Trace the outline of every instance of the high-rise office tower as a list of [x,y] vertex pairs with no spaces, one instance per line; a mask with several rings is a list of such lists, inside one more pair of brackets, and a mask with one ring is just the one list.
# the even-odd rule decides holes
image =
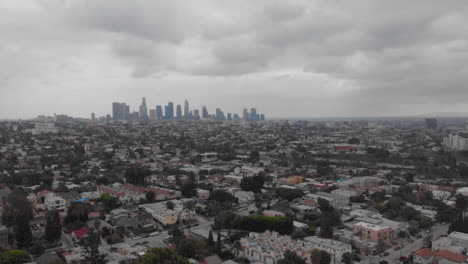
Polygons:
[[127,120],[129,115],[130,115],[130,107],[129,105],[125,105],[124,118],[124,120]]
[[149,112],[149,119],[154,121],[155,119],[156,121],[156,110],[154,109],[150,109]]
[[91,120],[95,120],[96,119],[95,114],[96,113],[91,113]]
[[169,109],[169,105],[165,105],[164,108],[164,118],[165,120],[169,120],[170,119],[169,116],[170,111]]
[[130,112],[126,119],[127,120],[132,120],[130,121],[138,120],[140,119],[139,112],[133,111],[131,114]]
[[166,104],[165,111],[165,119],[170,120],[174,118],[174,106],[173,102],[169,102],[167,106]]
[[158,120],[162,120],[163,118],[163,113],[162,106],[160,105],[156,105],[156,119]]
[[112,119],[115,120],[126,120],[126,113],[128,108],[126,104],[125,103],[113,102],[112,105]]
[[248,121],[249,119],[249,114],[248,109],[243,109],[243,113],[242,117],[244,121]]
[[120,105],[121,104],[117,102],[113,102],[112,105],[112,119],[114,120],[118,120],[119,115],[118,110]]
[[250,120],[253,121],[258,121],[259,117],[258,119],[256,108],[251,108],[250,111]]
[[437,128],[437,119],[433,118],[428,118],[424,121],[426,121],[426,127],[430,129],[436,130]]
[[203,119],[207,119],[209,115],[208,111],[206,106],[203,106],[202,109],[202,117]]
[[219,108],[217,108],[216,111],[215,118],[216,120],[220,120],[222,121],[226,120],[226,118],[223,111]]
[[182,108],[180,104],[179,103],[176,107],[176,117],[177,119],[181,119],[182,117]]
[[190,110],[189,108],[189,104],[188,100],[185,100],[184,105],[184,118],[189,119]]
[[148,108],[147,110],[146,100],[144,96],[142,99],[142,102],[139,108],[139,118],[142,119],[147,120],[148,118]]
[[200,120],[200,114],[198,109],[195,109],[193,112],[193,119],[198,120]]
[[263,121],[265,120],[265,114],[261,114],[260,116],[260,120]]
[[227,113],[227,120],[230,121],[232,120],[232,116],[231,113]]
[[237,120],[236,121],[240,120],[240,119],[238,114],[234,114],[233,116],[233,120]]

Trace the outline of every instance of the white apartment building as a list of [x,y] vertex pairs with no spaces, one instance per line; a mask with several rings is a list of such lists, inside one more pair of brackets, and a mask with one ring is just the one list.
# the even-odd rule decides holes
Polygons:
[[444,146],[451,150],[468,150],[468,134],[460,133],[458,134],[450,134],[446,137],[443,138],[443,142]]
[[465,251],[468,250],[468,234],[459,232],[452,232],[447,236],[451,241],[451,245],[453,246],[462,247]]
[[326,239],[315,236],[311,236],[309,237],[305,237],[304,240],[308,242],[315,248],[326,251],[327,252],[332,256],[334,256],[337,260],[341,261],[342,257],[343,254],[347,252],[352,252],[352,248],[350,244],[345,243],[331,239]]
[[267,231],[263,233],[257,233],[251,232],[248,237],[241,238],[240,243],[244,250],[241,253],[253,263],[275,264],[278,260],[283,258],[286,250],[289,250],[296,253],[300,257],[305,258],[307,263],[310,263],[310,256],[314,249],[323,250],[329,253],[332,257],[335,256],[337,260],[341,261],[342,254],[346,252],[351,252],[351,246],[347,244],[338,241],[326,239],[322,239],[317,237],[307,237],[304,241],[292,239],[290,236],[285,235],[281,235],[275,232]]
[[146,212],[152,215],[153,218],[158,221],[164,225],[169,225],[176,224],[177,221],[188,220],[195,215],[194,210],[190,211],[184,208],[184,202],[180,200],[171,200],[174,204],[174,209],[167,209],[166,202],[161,202],[149,204],[143,204],[138,206]]
[[46,207],[47,210],[54,210],[65,211],[67,204],[66,200],[61,197],[57,196],[48,196],[44,198],[44,203]]
[[349,197],[344,196],[336,194],[329,193],[323,192],[319,192],[312,194],[308,194],[307,197],[311,198],[318,201],[319,198],[324,199],[330,202],[330,205],[334,207],[336,209],[340,209],[347,206],[349,203]]
[[239,203],[240,203],[244,204],[253,202],[255,199],[255,197],[254,192],[250,191],[238,191],[234,193],[234,195],[237,199],[238,198]]

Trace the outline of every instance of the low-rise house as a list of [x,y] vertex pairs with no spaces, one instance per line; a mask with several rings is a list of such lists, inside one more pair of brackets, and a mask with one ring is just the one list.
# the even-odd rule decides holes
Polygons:
[[210,194],[210,191],[198,188],[197,191],[197,197],[201,199],[208,199]]
[[238,191],[234,193],[234,195],[237,199],[238,198],[239,203],[245,204],[253,202],[255,199],[255,194],[251,191]]
[[340,241],[350,244],[352,244],[356,247],[360,249],[365,255],[369,255],[373,252],[377,245],[377,243],[353,233],[352,231],[344,229],[342,229],[337,232],[335,232],[334,236]]
[[316,208],[311,206],[306,205],[298,203],[294,204],[292,204],[291,207],[292,208],[296,210],[297,210],[298,214],[299,217],[303,217],[308,214],[310,214],[316,211]]
[[57,196],[47,196],[46,198],[45,196],[44,202],[46,209],[50,211],[51,210],[57,210],[62,212],[65,211],[65,210],[67,206],[67,201],[61,197]]
[[[204,227],[198,227],[191,229],[191,231],[190,232],[193,237],[197,239],[208,240],[209,238],[210,227],[208,226]],[[229,239],[229,235],[228,232],[222,231],[224,232],[219,233],[217,231],[212,231],[213,241],[217,241],[218,237],[218,233],[222,237],[220,237],[221,242],[227,241]]]
[[89,192],[83,192],[80,194],[81,198],[89,200],[95,200],[100,198],[101,197],[101,193],[96,191],[93,191]]
[[251,232],[248,237],[244,237],[240,239],[240,243],[243,249],[240,253],[254,263],[259,263],[272,264],[277,263],[278,260],[283,258],[286,250],[292,251],[300,257],[308,259],[315,248],[316,250],[315,244],[307,241],[294,240],[289,236],[285,235],[283,236],[275,232],[267,231],[263,233],[255,233]]
[[357,235],[363,238],[368,239],[374,242],[378,242],[380,240],[384,241],[386,244],[390,244],[393,237],[393,231],[391,227],[387,226],[370,224],[365,222],[359,222],[353,225],[353,232]]
[[8,228],[5,226],[1,225],[0,228],[0,247],[4,249],[8,248],[9,247],[8,238]]
[[329,193],[323,192],[319,192],[312,194],[308,194],[307,197],[317,200],[320,198],[329,201],[330,205],[334,207],[336,209],[340,209],[347,206],[349,203],[349,197],[344,196],[336,194]]
[[451,241],[451,245],[453,246],[462,247],[466,252],[468,249],[468,234],[460,232],[452,232],[447,236]]
[[287,214],[278,211],[270,210],[265,210],[264,212],[263,210],[263,215],[267,216],[280,217],[285,217],[286,215]]
[[76,242],[77,242],[81,239],[87,237],[88,231],[89,233],[90,228],[86,227],[79,229],[72,232],[72,239]]
[[139,220],[138,222],[137,214],[131,212],[127,210],[122,208],[118,208],[111,211],[108,217],[111,223],[115,226],[122,226],[127,228],[131,227],[135,227],[138,226]]
[[194,211],[190,211],[184,207],[184,201],[180,200],[170,200],[174,205],[174,209],[168,209],[165,202],[154,203],[150,204],[145,204],[138,206],[143,210],[148,213],[156,220],[164,225],[170,225],[175,224],[179,221],[184,220],[189,220],[191,216],[195,215]]
[[343,254],[347,252],[352,252],[352,248],[350,244],[345,243],[331,239],[326,239],[315,236],[308,236],[310,237],[305,237],[304,240],[305,241],[309,242],[313,247],[328,252],[330,255],[335,257],[336,259],[341,260]]
[[444,236],[432,241],[432,245],[431,247],[432,251],[436,251],[447,250],[454,252],[458,254],[463,254],[463,253],[465,250],[466,249],[462,246],[458,246],[452,245],[452,240],[449,238]]
[[178,198],[180,197],[180,192],[173,190],[158,188],[145,188],[136,186],[129,184],[125,184],[115,183],[109,186],[99,186],[98,190],[102,193],[108,193],[113,196],[117,197],[123,204],[131,205],[137,203],[146,198],[146,193],[151,192],[155,193],[155,200],[159,201],[164,200]]
[[399,222],[395,221],[385,218],[380,214],[377,212],[372,211],[363,209],[354,209],[349,213],[352,219],[358,222],[365,222],[370,224],[379,225],[390,226],[392,229],[394,234],[397,234],[402,231],[407,231],[408,227],[408,223],[406,222]]
[[361,193],[356,190],[348,188],[339,188],[341,189],[337,189],[330,192],[333,194],[335,194],[343,196],[350,198],[351,197],[361,195],[359,194]]
[[467,257],[463,255],[447,250],[433,251],[430,249],[424,248],[417,251],[412,254],[413,258],[413,264],[423,264],[442,263],[447,264],[466,263]]

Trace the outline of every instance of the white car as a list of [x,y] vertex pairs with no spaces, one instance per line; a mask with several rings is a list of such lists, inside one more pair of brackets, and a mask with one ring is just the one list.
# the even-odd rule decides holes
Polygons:
[[137,240],[143,238],[139,236],[137,236],[133,238],[133,240]]
[[159,235],[159,232],[156,231],[156,232],[151,233],[151,236],[155,236]]

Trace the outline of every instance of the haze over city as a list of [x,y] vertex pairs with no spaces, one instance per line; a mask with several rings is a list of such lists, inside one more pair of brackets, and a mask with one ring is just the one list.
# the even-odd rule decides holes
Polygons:
[[468,0],[133,0],[0,0],[0,264],[383,264],[468,264]]
[[51,115],[57,113],[87,118],[92,111],[100,116],[110,114],[110,102],[121,101],[137,106],[145,95],[150,106],[188,99],[196,108],[206,104],[211,110],[221,106],[227,112],[235,112],[254,105],[272,117],[396,116],[417,115],[434,112],[468,112],[466,85],[468,78],[467,65],[467,5],[465,1],[380,1],[368,0],[346,1],[308,0],[300,1],[234,1],[76,0],[2,0],[0,7],[0,118],[29,118],[41,114]]

